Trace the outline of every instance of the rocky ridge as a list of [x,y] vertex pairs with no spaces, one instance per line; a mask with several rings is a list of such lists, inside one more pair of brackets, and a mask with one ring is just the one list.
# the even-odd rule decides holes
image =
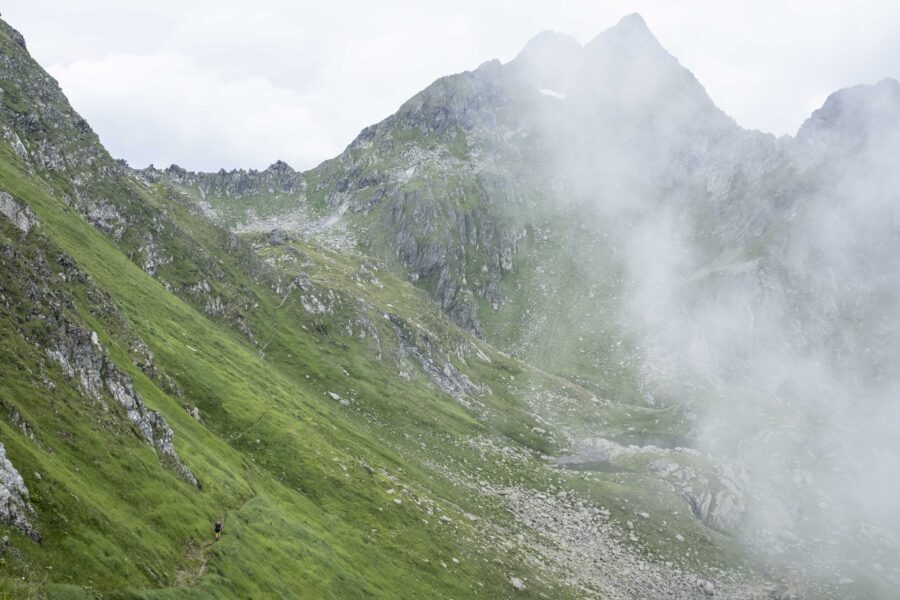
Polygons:
[[9,194],[5,192],[0,192],[0,213],[10,220],[22,234],[23,236],[27,236],[31,229],[37,225],[36,218],[29,208],[19,203]]

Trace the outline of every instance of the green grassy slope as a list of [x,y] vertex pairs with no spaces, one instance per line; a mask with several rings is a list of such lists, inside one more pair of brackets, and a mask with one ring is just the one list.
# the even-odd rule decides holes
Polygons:
[[[0,151],[0,188],[35,213],[41,225],[24,238],[4,219],[3,243],[14,258],[3,262],[3,324],[2,403],[11,419],[0,419],[6,453],[28,485],[42,542],[37,545],[10,527],[2,527],[11,540],[0,561],[5,579],[58,596],[116,592],[123,595],[195,594],[226,597],[287,595],[347,597],[498,596],[509,592],[509,573],[531,570],[507,550],[473,543],[478,528],[461,513],[479,511],[468,495],[426,465],[445,458],[454,438],[497,434],[482,415],[499,415],[509,435],[545,451],[549,444],[531,431],[535,421],[514,398],[488,393],[486,376],[500,378],[508,367],[500,360],[479,372],[486,410],[468,409],[428,381],[419,360],[402,358],[405,378],[398,377],[396,325],[374,307],[391,305],[404,328],[410,315],[424,315],[440,328],[426,351],[448,356],[444,340],[476,348],[466,335],[450,327],[413,288],[392,280],[384,295],[360,313],[353,298],[345,299],[334,313],[311,316],[295,298],[283,298],[272,289],[277,277],[241,243],[230,244],[228,234],[193,215],[179,197],[146,187],[118,170],[88,130],[86,142],[64,130],[71,124],[64,101],[48,93],[37,65],[30,65],[10,30],[3,29],[3,51],[18,60],[19,76],[4,81],[4,122],[29,148],[46,141],[66,159],[64,168],[24,159],[5,144]],[[202,485],[198,490],[181,479],[146,446],[108,396],[95,402],[46,353],[61,335],[50,323],[95,333],[111,363],[127,375],[148,407],[160,412],[175,432],[175,448]],[[381,338],[378,353],[367,339],[341,333],[344,321],[361,315],[375,323],[365,326]],[[30,95],[56,102],[32,128],[26,127]],[[133,345],[145,344],[154,357],[152,372],[139,369]],[[211,522],[226,517],[226,536],[220,544],[209,546]],[[114,216],[89,225],[92,199]],[[322,255],[315,259],[353,270],[356,259]],[[223,311],[203,310],[212,297],[225,299]],[[421,441],[434,432],[446,437],[438,448]],[[152,252],[164,254],[160,265],[147,267]],[[465,362],[465,353],[454,347],[454,361]],[[331,399],[330,392],[350,401],[348,406]],[[202,423],[188,414],[198,406]],[[35,294],[53,299],[36,304]]]
[[[243,596],[300,593],[313,597],[470,595],[484,587],[483,595],[503,594],[509,583],[487,556],[474,555],[463,538],[474,533],[458,515],[465,501],[451,485],[423,469],[420,455],[410,454],[404,436],[438,430],[451,437],[483,432],[484,427],[455,401],[418,378],[403,383],[390,375],[390,367],[374,364],[364,344],[322,333],[292,303],[278,310],[273,292],[256,289],[260,305],[252,320],[267,323],[272,334],[265,360],[251,343],[224,324],[214,322],[178,298],[128,260],[113,244],[20,171],[12,154],[4,149],[0,186],[34,209],[42,226],[17,246],[50,256],[65,251],[109,296],[116,318],[106,317],[88,302],[88,292],[76,289],[70,317],[96,332],[112,358],[130,376],[147,405],[161,412],[176,431],[176,449],[203,485],[198,491],[158,465],[155,455],[123,426],[118,436],[110,434],[79,391],[14,326],[5,331],[4,405],[15,408],[38,434],[40,445],[3,423],[7,452],[28,482],[44,541],[38,546],[11,532],[16,550],[5,566],[9,575],[41,583],[56,593],[63,582],[101,590],[172,586],[193,580],[212,595]],[[172,397],[130,362],[119,327],[145,340],[160,367],[178,384],[182,397]],[[207,547],[209,523],[225,513],[227,534],[220,545]],[[429,519],[414,501],[395,504],[385,490],[400,485],[435,515]],[[399,311],[404,301],[418,303],[419,312],[429,312],[429,305],[407,285],[406,298],[389,298]],[[325,395],[328,390],[342,395],[378,420],[344,407]],[[53,388],[37,394],[32,377],[34,372],[45,372]],[[6,291],[19,287],[21,273],[7,271]],[[453,557],[466,558],[454,570],[433,565]],[[452,528],[439,522],[435,509],[454,515]],[[203,425],[191,418],[184,406],[200,406]],[[190,571],[205,563],[203,578]],[[12,241],[16,232],[7,224],[5,233]],[[351,391],[343,371],[353,372]]]

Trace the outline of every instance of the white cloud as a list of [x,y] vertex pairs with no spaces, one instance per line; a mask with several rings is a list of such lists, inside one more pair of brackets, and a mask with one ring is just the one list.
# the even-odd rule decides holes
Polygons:
[[115,155],[126,157],[137,166],[152,162],[164,166],[184,156],[194,168],[209,169],[236,166],[262,167],[280,158],[295,164],[306,164],[333,153],[340,143],[328,130],[328,122],[319,116],[330,112],[326,100],[317,94],[305,94],[275,86],[267,79],[252,75],[227,79],[194,64],[182,56],[170,53],[140,55],[118,54],[94,61],[79,61],[52,69],[64,89],[78,102],[76,106],[90,118],[95,114],[101,137]]
[[776,0],[674,3],[661,0],[631,0],[605,4],[591,0],[562,0],[552,3],[535,0],[459,0],[449,3],[391,0],[386,2],[257,0],[251,3],[228,0],[133,0],[125,3],[117,0],[9,0],[2,16],[23,32],[35,57],[59,80],[76,109],[87,118],[113,153],[135,164],[175,162],[189,168],[262,167],[280,157],[298,168],[307,168],[338,153],[364,127],[389,115],[405,100],[440,76],[474,67],[490,58],[511,59],[531,36],[546,28],[564,31],[585,42],[629,12],[640,11],[663,45],[696,74],[718,105],[745,126],[779,133],[793,133],[807,115],[837,88],[900,75],[900,57],[895,33],[900,27],[900,4],[892,0],[861,0],[855,3],[797,0],[787,3]]

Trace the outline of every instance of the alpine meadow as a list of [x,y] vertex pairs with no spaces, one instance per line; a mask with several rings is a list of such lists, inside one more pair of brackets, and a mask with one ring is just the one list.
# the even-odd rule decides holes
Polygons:
[[435,81],[382,121],[363,129],[340,155],[302,172],[279,160],[267,168],[197,173],[178,166],[137,168],[111,155],[10,25],[0,27],[0,598],[121,599],[231,598],[892,599],[900,596],[900,84],[894,78],[834,91],[791,137],[744,129],[715,105],[697,78],[665,50],[639,15],[632,13],[585,44],[561,33],[541,32],[510,62],[494,61]]

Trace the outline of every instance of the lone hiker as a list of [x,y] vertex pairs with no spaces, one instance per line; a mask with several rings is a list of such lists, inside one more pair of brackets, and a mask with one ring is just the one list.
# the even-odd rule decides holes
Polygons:
[[217,542],[220,538],[221,532],[223,526],[222,522],[217,520],[215,523],[214,527],[215,539]]

